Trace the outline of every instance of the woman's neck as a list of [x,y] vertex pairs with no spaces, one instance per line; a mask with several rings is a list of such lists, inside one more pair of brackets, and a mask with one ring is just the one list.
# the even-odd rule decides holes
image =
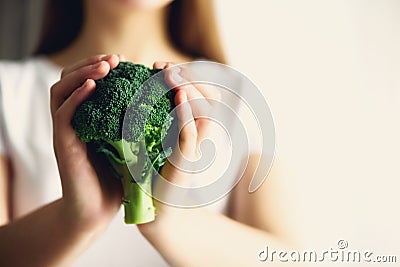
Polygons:
[[170,61],[181,62],[190,60],[190,58],[178,51],[173,45],[168,35],[167,22],[167,10],[163,9],[158,10],[144,11],[133,13],[123,16],[108,17],[94,12],[87,12],[86,19],[81,32],[77,38],[70,46],[59,53],[50,58],[57,64],[63,66],[71,64],[81,59],[97,54],[123,54],[128,61],[144,64],[148,66],[152,65],[154,61]]

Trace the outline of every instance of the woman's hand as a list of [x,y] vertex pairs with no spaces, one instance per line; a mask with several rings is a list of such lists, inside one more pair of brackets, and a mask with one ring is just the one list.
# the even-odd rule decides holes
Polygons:
[[[193,176],[192,172],[196,165],[196,161],[200,159],[200,143],[214,132],[212,123],[205,116],[210,116],[215,108],[215,101],[221,100],[220,93],[214,87],[190,83],[187,73],[178,67],[173,67],[173,63],[156,62],[153,68],[165,69],[165,79],[175,92],[175,102],[178,119],[179,137],[177,146],[160,171],[160,175],[172,183],[179,186],[190,186]],[[182,223],[181,215],[200,211],[200,209],[194,209],[190,210],[186,209],[172,207],[155,199],[155,203],[157,214],[156,220],[151,223],[138,225],[143,234],[154,233],[154,228],[161,229],[167,224],[173,224],[172,221]],[[156,180],[153,189],[153,193],[159,197],[163,195],[167,200],[169,192]],[[190,166],[185,165],[188,161]]]
[[77,223],[88,229],[92,229],[98,226],[105,226],[117,212],[121,204],[122,192],[120,182],[112,179],[99,179],[89,159],[87,145],[80,141],[71,125],[71,120],[78,106],[89,97],[96,87],[94,80],[105,77],[109,71],[117,66],[120,60],[120,56],[112,55],[105,56],[101,55],[89,58],[79,62],[72,66],[66,67],[62,72],[60,81],[53,85],[51,89],[51,111],[53,122],[54,144],[54,148],[63,189],[63,204],[66,212],[75,218]]

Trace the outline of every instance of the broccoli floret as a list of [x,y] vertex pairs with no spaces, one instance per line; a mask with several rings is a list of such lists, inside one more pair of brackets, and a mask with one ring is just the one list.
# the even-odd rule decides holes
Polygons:
[[[116,68],[110,71],[108,75],[102,79],[96,81],[96,90],[77,110],[71,122],[80,140],[94,146],[97,152],[105,154],[114,175],[122,181],[124,192],[125,223],[132,224],[146,223],[155,219],[155,212],[152,197],[148,194],[151,190],[153,174],[158,171],[171,153],[171,147],[163,151],[163,142],[171,125],[173,118],[170,114],[174,107],[174,92],[170,91],[163,78],[159,75],[148,81],[147,80],[161,70],[148,68],[142,65],[129,62],[120,62]],[[145,192],[140,187],[144,188]]]

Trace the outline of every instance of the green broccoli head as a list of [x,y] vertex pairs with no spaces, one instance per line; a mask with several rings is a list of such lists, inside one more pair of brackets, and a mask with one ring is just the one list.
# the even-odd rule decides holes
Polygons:
[[[142,65],[129,62],[122,62],[104,78],[96,81],[96,91],[78,108],[72,121],[72,125],[81,141],[86,142],[97,141],[102,140],[115,142],[119,141],[123,138],[130,142],[137,142],[144,137],[149,140],[156,136],[161,141],[165,136],[173,118],[170,114],[174,107],[174,92],[170,91],[164,80],[160,75],[152,80],[148,81],[148,79],[161,70],[157,69],[150,69]],[[122,128],[125,122],[125,129]]]
[[[135,121],[136,125],[131,123],[131,137],[129,141],[137,141],[144,131],[144,123],[151,112],[151,118],[158,116],[154,113],[155,108],[148,105],[145,107],[140,106],[140,103],[149,103],[146,98],[154,98],[158,99],[162,102],[166,100],[161,93],[166,92],[169,88],[161,81],[156,84],[159,90],[152,90],[152,86],[140,87],[152,76],[160,70],[152,70],[142,65],[136,64],[129,62],[122,62],[104,78],[96,81],[96,90],[78,109],[72,121],[72,126],[76,131],[79,138],[84,142],[103,140],[116,142],[122,138],[122,128],[124,117],[127,111],[128,107],[132,107],[129,113],[138,113],[134,116],[138,116]],[[170,105],[168,110],[161,110],[169,113],[173,104],[173,98],[169,97],[167,101]],[[132,109],[140,107],[139,112],[133,112]],[[157,102],[152,104],[157,106]],[[139,124],[142,128],[138,129]],[[165,115],[164,119],[168,119]]]
[[[146,193],[140,192],[137,185],[138,181],[147,188],[151,190],[151,178],[153,171],[158,171],[171,153],[171,148],[163,150],[163,141],[167,135],[173,119],[171,112],[174,108],[174,92],[170,91],[162,75],[155,75],[161,70],[148,68],[142,65],[129,62],[121,62],[117,67],[110,71],[108,75],[102,79],[96,81],[96,89],[93,93],[77,110],[71,123],[80,141],[93,143],[99,152],[103,153],[108,157],[113,173],[123,180],[125,212],[125,222],[130,223],[141,223],[149,220],[155,216],[147,214],[149,210],[154,210]],[[144,207],[138,208],[139,203],[147,203]],[[136,171],[132,174],[127,169]]]

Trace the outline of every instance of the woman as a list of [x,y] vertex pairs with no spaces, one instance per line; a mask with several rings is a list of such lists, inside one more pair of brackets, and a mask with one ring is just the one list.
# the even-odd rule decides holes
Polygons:
[[[159,0],[84,0],[80,1],[52,0],[49,6],[43,39],[38,50],[38,56],[23,62],[3,62],[0,66],[1,97],[0,196],[0,266],[54,266],[75,264],[85,266],[131,265],[136,266],[162,266],[166,264],[177,266],[250,266],[258,264],[257,252],[268,244],[278,249],[276,237],[282,238],[281,220],[271,211],[277,193],[264,185],[254,194],[247,194],[247,187],[258,156],[252,157],[246,175],[230,195],[224,214],[212,212],[208,209],[176,209],[157,203],[158,214],[156,221],[135,228],[123,225],[122,218],[114,218],[121,207],[121,189],[118,183],[109,179],[107,186],[101,183],[87,157],[86,146],[78,140],[69,122],[77,106],[95,90],[95,80],[103,77],[122,60],[132,61],[161,68],[168,68],[171,64],[165,62],[186,62],[199,57],[224,62],[224,58],[217,36],[211,9],[211,1]],[[203,130],[200,124],[191,123],[184,127],[179,140],[181,147],[192,157],[198,143],[196,138]],[[190,94],[188,88],[178,88],[175,101],[184,107],[178,115],[182,117],[190,114],[193,107],[187,104]],[[168,164],[162,168],[162,174],[170,180],[179,180],[181,173]],[[50,141],[52,137],[51,121],[53,125],[55,159]],[[204,92],[198,87],[196,92],[204,97]],[[61,178],[62,194],[58,181],[57,176]]]

